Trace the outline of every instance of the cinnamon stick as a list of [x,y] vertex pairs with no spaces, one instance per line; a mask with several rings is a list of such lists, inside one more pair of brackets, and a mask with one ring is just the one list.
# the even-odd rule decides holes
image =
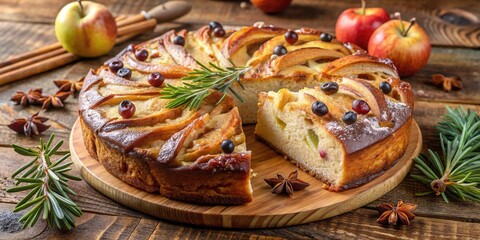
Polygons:
[[[81,58],[68,52],[62,48],[48,52],[44,52],[43,54],[21,61],[0,69],[0,85],[15,81],[27,77],[53,69],[73,62]],[[117,44],[124,42],[149,30],[153,30],[156,25],[156,20],[152,19],[147,21],[132,24],[119,29],[123,33],[118,36],[115,42]],[[7,68],[7,70],[3,69]]]
[[27,67],[22,67],[6,73],[0,75],[0,85],[2,85],[20,79],[40,73],[59,67],[72,62],[80,58],[69,52],[58,55],[32,64]]

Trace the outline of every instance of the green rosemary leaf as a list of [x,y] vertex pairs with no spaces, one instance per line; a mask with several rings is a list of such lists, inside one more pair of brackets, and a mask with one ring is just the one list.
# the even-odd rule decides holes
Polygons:
[[56,163],[51,166],[54,168],[50,168],[53,170],[51,171],[57,172],[64,169],[68,169],[73,163],[73,162],[66,163],[59,166],[56,165],[57,162],[60,162],[58,161],[56,162],[54,162]]
[[81,178],[71,175],[64,173],[62,175],[67,178],[72,180],[79,181],[81,180]]
[[24,148],[20,146],[13,144],[12,143],[12,148],[13,148],[15,152],[19,153],[20,155],[29,156],[37,156],[38,153],[31,149]]
[[[36,170],[38,172],[36,173],[41,173],[41,171],[38,171],[38,166],[35,164],[31,166],[30,169],[29,169],[23,173],[20,177],[22,178],[26,178],[31,176]],[[37,157],[36,162],[38,159]]]
[[44,204],[43,208],[43,212],[42,219],[46,220],[48,216],[50,207],[49,208],[49,203],[48,201],[44,201],[43,204]]
[[55,135],[53,134],[51,134],[48,140],[46,145],[45,146],[46,149],[50,149],[50,147],[54,139]]
[[33,160],[22,166],[18,169],[12,174],[12,178],[15,178],[18,174],[22,172],[31,166],[36,162],[38,158],[34,158]]
[[75,206],[76,204],[69,199],[62,196],[54,192],[51,193],[60,201],[66,204],[71,206]]
[[50,195],[49,193],[48,198],[52,206],[54,212],[57,218],[62,219],[63,219],[64,216],[63,211],[60,206],[58,202],[55,197],[51,194]]
[[18,192],[26,190],[32,189],[42,184],[28,184],[30,185],[26,185],[17,187],[10,188],[5,191],[11,193],[15,192]]
[[[54,226],[58,228],[71,229],[75,225],[74,217],[80,217],[83,213],[74,202],[70,199],[69,194],[75,195],[74,191],[70,189],[67,183],[70,180],[81,180],[80,178],[67,174],[71,169],[72,162],[65,163],[65,160],[71,155],[67,152],[62,152],[58,151],[63,142],[61,141],[53,145],[53,134],[46,143],[41,140],[35,150],[15,145],[12,145],[16,152],[20,154],[34,157],[35,158],[14,172],[15,179],[18,186],[7,189],[7,192],[17,192],[26,190],[30,190],[26,195],[16,206],[15,211],[20,211],[32,207],[19,221],[23,224],[24,228],[34,226],[42,214],[42,219],[46,220],[49,226]],[[52,161],[51,156],[56,155],[60,153],[64,153],[56,161]]]
[[42,183],[44,182],[40,179],[32,178],[17,178],[15,179],[19,182],[32,183]]
[[58,181],[59,179],[57,175],[50,169],[47,169],[47,174],[50,175],[48,176],[54,180]]
[[44,200],[44,196],[40,196],[36,198],[21,205],[17,205],[13,211],[13,212],[17,212],[27,208],[30,206],[31,206],[43,200]]
[[49,156],[50,156],[60,148],[63,144],[63,140],[60,140],[54,147],[46,152],[46,155]]
[[240,83],[241,77],[251,68],[247,67],[238,67],[232,64],[232,67],[223,68],[210,61],[208,67],[197,61],[200,68],[192,71],[186,76],[182,78],[183,84],[180,86],[175,86],[168,84],[161,90],[161,98],[166,99],[173,99],[165,106],[168,108],[174,108],[186,105],[189,109],[196,110],[200,107],[204,99],[208,97],[213,91],[218,91],[224,93],[220,100],[216,102],[219,104],[229,91],[230,93],[241,101],[243,101],[240,95],[231,88],[232,84],[236,82],[244,89],[243,85]]
[[19,222],[23,222],[25,221],[34,214],[35,214],[35,212],[40,210],[41,206],[41,204],[37,204],[36,206],[31,209],[23,216],[19,219]]
[[51,165],[51,168],[54,168],[61,163],[65,161],[64,160],[68,159],[70,157],[70,153],[69,152],[63,156],[56,161]]
[[421,154],[415,158],[415,166],[423,175],[410,174],[413,178],[431,188],[431,192],[437,195],[441,195],[445,202],[449,203],[449,198],[463,200],[480,201],[480,116],[475,112],[471,110],[466,111],[461,108],[451,109],[447,107],[447,112],[442,121],[438,123],[436,127],[439,132],[439,136],[442,153],[441,155],[428,149],[428,154]]
[[17,203],[16,207],[22,205],[28,201],[36,194],[40,191],[41,185],[40,185],[36,187],[32,190],[24,197],[23,198],[20,202]]

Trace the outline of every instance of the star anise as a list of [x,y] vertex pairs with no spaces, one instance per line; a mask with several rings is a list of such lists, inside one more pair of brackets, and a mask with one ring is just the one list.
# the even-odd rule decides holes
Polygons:
[[378,206],[378,210],[381,215],[377,220],[378,223],[386,224],[395,225],[399,224],[410,225],[410,221],[416,217],[413,212],[416,208],[415,204],[408,203],[404,203],[404,202],[400,200],[395,207],[392,203],[383,203]]
[[32,134],[37,135],[48,129],[50,125],[43,124],[49,119],[47,118],[38,116],[38,112],[36,113],[30,117],[26,118],[21,118],[13,120],[8,126],[11,129],[19,133],[24,134],[27,136],[31,136]]
[[298,176],[298,170],[295,170],[295,171],[289,174],[288,178],[284,178],[281,174],[277,174],[277,178],[272,178],[264,179],[272,188],[272,193],[279,194],[284,193],[291,196],[294,192],[295,191],[301,190],[309,186],[310,184],[301,180],[297,178]]
[[42,91],[41,87],[36,89],[32,89],[27,93],[20,91],[19,91],[14,95],[11,97],[11,101],[13,101],[23,106],[34,105],[36,105],[41,104],[42,96]]
[[441,74],[433,74],[431,77],[430,83],[438,87],[442,87],[445,92],[448,92],[452,90],[458,90],[462,89],[462,82],[460,77],[456,76],[454,76],[448,77]]
[[73,80],[61,79],[63,80],[55,80],[54,83],[59,89],[59,92],[70,92],[74,94],[74,98],[79,93],[83,85],[83,82],[84,78],[82,77],[75,81]]
[[41,100],[43,101],[42,109],[48,109],[52,107],[59,108],[64,107],[64,102],[68,97],[71,93],[72,92],[63,92],[59,91],[55,94],[53,94],[49,96],[43,96],[45,97]]

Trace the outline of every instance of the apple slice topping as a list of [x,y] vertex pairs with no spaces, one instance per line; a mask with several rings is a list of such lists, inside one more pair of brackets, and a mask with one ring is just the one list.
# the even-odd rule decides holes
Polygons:
[[391,126],[391,118],[383,92],[379,89],[375,87],[367,81],[359,79],[352,79],[344,76],[339,84],[339,93],[349,94],[354,96],[355,100],[360,98],[368,104],[372,113],[379,121],[380,126]]
[[289,46],[287,50],[291,51],[295,50],[299,48],[318,48],[327,50],[336,51],[343,54],[342,56],[344,56],[352,54],[348,48],[341,44],[336,42],[325,42],[317,40],[313,40],[315,41],[310,41],[301,45],[297,45]]
[[395,78],[399,78],[398,74],[394,65],[389,61],[364,54],[356,54],[354,55],[350,55],[334,61],[329,64],[325,68],[324,73],[334,76],[357,76],[361,74],[365,74],[375,72],[382,72],[387,74]]
[[295,50],[278,57],[271,62],[271,68],[277,73],[290,67],[293,66],[307,63],[310,60],[315,60],[313,61],[324,59],[335,59],[339,58],[344,55],[340,53],[335,51],[326,50],[318,48],[302,48]]
[[[283,38],[283,34],[287,31],[284,29],[269,27],[264,27],[260,28],[256,27],[245,27],[230,35],[225,41],[222,48],[222,53],[226,59],[230,59],[235,65],[240,66],[244,66],[248,63],[246,62],[251,58],[251,54],[248,52],[253,52],[251,48],[249,50],[249,46],[256,46],[260,47],[260,45],[273,38],[279,35]],[[281,44],[277,44],[273,46],[275,47]],[[270,55],[272,51],[268,54]]]
[[[164,35],[164,37],[160,40],[163,44],[166,50],[171,56],[177,64],[191,69],[195,69],[198,67],[195,60],[186,50],[185,46],[189,44],[187,37],[187,31],[183,30],[177,33],[173,30]],[[175,39],[180,36],[184,39],[184,45],[182,45],[175,43]]]
[[266,42],[255,52],[251,58],[247,63],[248,66],[254,66],[263,62],[269,59],[274,51],[275,47],[282,45],[286,46],[288,51],[294,50],[296,48],[291,48],[292,46],[296,46],[305,42],[313,41],[318,39],[318,34],[298,34],[295,43],[297,45],[292,45],[287,42],[286,37],[282,35],[274,37]]

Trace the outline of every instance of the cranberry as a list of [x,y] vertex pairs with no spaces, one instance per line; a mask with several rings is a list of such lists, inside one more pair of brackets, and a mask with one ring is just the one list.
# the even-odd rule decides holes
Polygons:
[[321,41],[326,42],[331,42],[333,38],[331,34],[325,33],[321,33],[320,38]]
[[327,156],[327,152],[325,150],[321,150],[320,149],[319,154],[321,158],[325,158]]
[[124,78],[128,80],[130,80],[132,73],[130,69],[128,68],[122,68],[117,71],[117,76]]
[[223,152],[228,154],[233,152],[235,147],[234,143],[232,143],[234,142],[228,139],[226,139],[221,142],[221,147]]
[[148,74],[148,80],[149,84],[155,87],[159,87],[163,84],[164,80],[164,76],[161,73],[155,72]]
[[224,37],[226,33],[224,29],[222,28],[217,27],[217,28],[214,29],[213,34],[216,37]]
[[135,113],[136,109],[135,105],[130,101],[128,100],[124,100],[119,104],[118,109],[119,115],[123,118],[128,119],[126,118],[131,118]]
[[140,49],[135,51],[135,56],[137,60],[141,61],[145,61],[148,57],[149,53],[148,50],[144,49]]
[[368,103],[363,100],[355,99],[357,100],[354,100],[352,105],[352,109],[359,114],[365,115],[366,114],[370,111],[370,107],[369,107]]
[[380,90],[381,89],[384,94],[388,94],[392,91],[392,87],[391,86],[388,82],[384,81],[385,82],[381,82],[379,85]]
[[114,73],[116,73],[119,69],[123,68],[123,62],[121,61],[113,61],[108,64],[108,66],[109,70]]
[[323,92],[328,95],[338,92],[339,87],[338,83],[334,82],[326,82],[322,84],[321,87],[320,87]]
[[348,125],[355,123],[357,119],[357,115],[356,113],[352,111],[349,111],[345,113],[342,118],[343,122]]
[[221,25],[220,23],[215,21],[211,21],[209,24],[210,29],[222,28],[223,29],[222,23]]
[[311,108],[313,113],[319,116],[323,116],[327,114],[329,111],[327,105],[320,101],[315,101],[312,105],[312,107]]
[[285,55],[287,53],[287,49],[284,46],[280,45],[278,46],[276,46],[273,51],[273,55],[274,54],[278,56]]
[[174,44],[184,46],[185,44],[185,38],[181,36],[175,36],[173,40],[173,42]]
[[135,45],[133,44],[129,44],[127,47],[127,51],[132,52],[135,50]]
[[285,40],[290,44],[294,44],[298,39],[298,34],[294,31],[290,31],[292,30],[288,31],[287,31],[284,36],[285,36]]

